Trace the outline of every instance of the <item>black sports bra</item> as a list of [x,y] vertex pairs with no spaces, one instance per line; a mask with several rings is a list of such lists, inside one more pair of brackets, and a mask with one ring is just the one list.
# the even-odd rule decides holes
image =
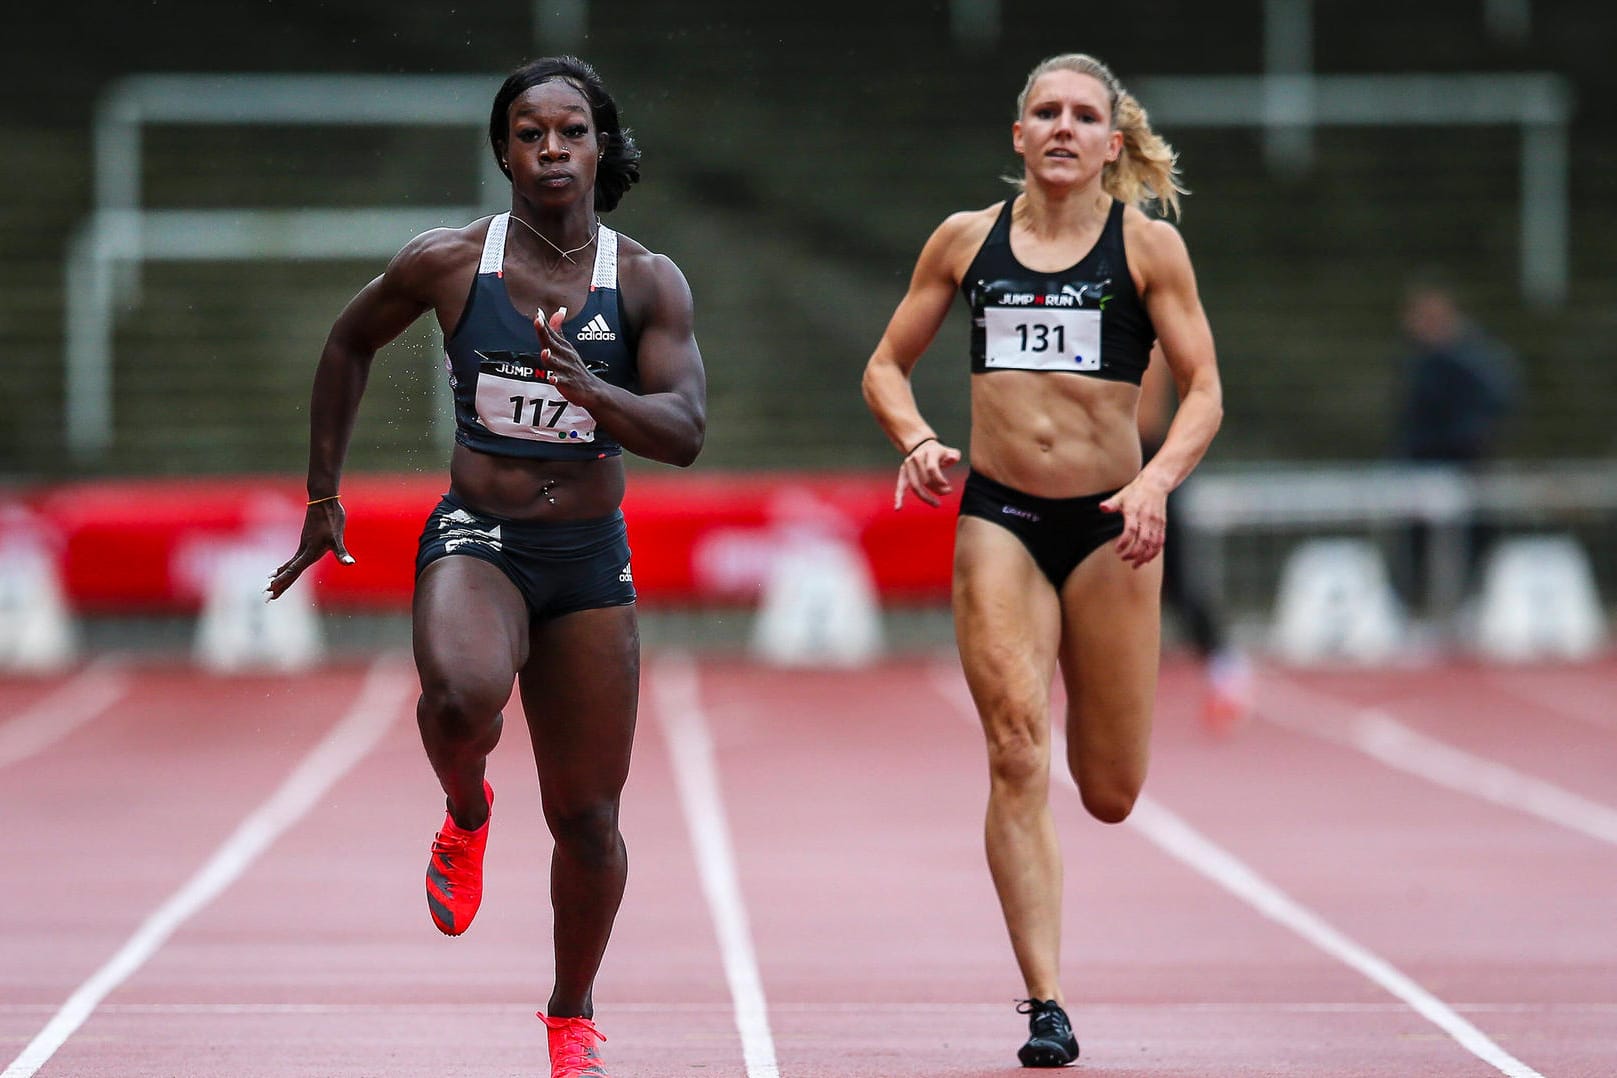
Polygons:
[[971,310],[971,369],[974,374],[1006,370],[1069,372],[1138,385],[1149,360],[1156,333],[1128,270],[1123,237],[1123,203],[1114,200],[1098,242],[1082,260],[1064,271],[1044,272],[1028,269],[1017,260],[1009,243],[1014,198],[1009,198],[962,280],[961,291]]

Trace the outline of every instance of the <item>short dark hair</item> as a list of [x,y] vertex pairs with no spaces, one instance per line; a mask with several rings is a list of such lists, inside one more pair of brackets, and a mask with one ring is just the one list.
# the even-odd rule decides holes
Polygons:
[[622,125],[617,104],[592,66],[578,57],[564,55],[533,60],[512,72],[496,94],[491,111],[489,131],[491,146],[501,171],[511,178],[501,150],[507,140],[509,129],[508,107],[522,94],[537,85],[560,78],[577,88],[589,105],[601,148],[595,184],[595,210],[606,213],[615,208],[628,188],[640,179],[640,150],[630,130]]

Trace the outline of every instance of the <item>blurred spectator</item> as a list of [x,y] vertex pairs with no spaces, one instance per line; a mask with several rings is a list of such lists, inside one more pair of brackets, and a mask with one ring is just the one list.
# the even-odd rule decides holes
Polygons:
[[[1179,627],[1205,670],[1200,716],[1204,727],[1218,736],[1230,733],[1246,719],[1252,707],[1253,677],[1248,659],[1229,643],[1225,622],[1204,576],[1197,572],[1196,560],[1186,550],[1188,535],[1182,524],[1180,491],[1195,480],[1193,476],[1168,497],[1163,555],[1163,604],[1175,613]],[[1138,421],[1144,460],[1148,460],[1159,450],[1179,399],[1174,382],[1158,347],[1154,347],[1141,384]]]
[[1411,350],[1403,364],[1405,395],[1400,414],[1400,454],[1411,461],[1476,465],[1494,456],[1504,420],[1515,407],[1519,393],[1518,365],[1511,351],[1464,316],[1451,290],[1438,282],[1424,281],[1413,284],[1406,294],[1401,321]]
[[[1463,313],[1452,289],[1439,279],[1427,278],[1413,281],[1406,290],[1401,316],[1408,350],[1401,364],[1402,400],[1397,412],[1397,456],[1405,461],[1477,470],[1495,457],[1505,421],[1518,405],[1521,390],[1518,363],[1510,349],[1483,331]],[[1425,605],[1432,597],[1424,593],[1430,537],[1426,525],[1411,527],[1403,580],[1405,595],[1413,605]],[[1474,519],[1463,528],[1463,580],[1468,582],[1489,539],[1486,523]]]

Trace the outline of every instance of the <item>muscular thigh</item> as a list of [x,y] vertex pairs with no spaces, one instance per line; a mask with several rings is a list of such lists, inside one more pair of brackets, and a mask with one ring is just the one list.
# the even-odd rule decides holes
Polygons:
[[534,625],[530,657],[518,679],[546,803],[563,811],[604,798],[615,798],[627,777],[636,722],[640,669],[640,653],[636,609],[633,604],[580,611]]
[[526,604],[514,584],[496,567],[474,556],[452,555],[430,563],[420,574],[415,587],[412,613],[414,654],[424,689],[448,684],[462,690],[497,695],[501,704],[509,696],[514,676],[526,658],[528,643],[528,614]]
[[1065,582],[1062,595],[1063,628],[1060,663],[1068,701],[1067,731],[1071,769],[1082,787],[1086,775],[1103,776],[1136,787],[1144,780],[1160,653],[1161,558],[1135,569],[1120,559],[1109,543],[1088,556]]
[[1018,538],[1010,532],[978,517],[962,516],[957,526],[952,602],[957,643],[965,676],[990,739],[998,735],[1022,734],[1043,745],[1047,737],[1049,690],[1054,672],[1060,628],[1059,605],[1056,594]]

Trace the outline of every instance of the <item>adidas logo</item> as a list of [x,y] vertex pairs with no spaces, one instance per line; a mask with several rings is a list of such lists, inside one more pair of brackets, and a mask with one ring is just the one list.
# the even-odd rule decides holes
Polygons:
[[613,341],[617,340],[617,335],[611,328],[602,314],[598,313],[586,326],[577,333],[576,340],[581,341]]
[[618,582],[633,583],[631,567],[627,562],[618,575]]

